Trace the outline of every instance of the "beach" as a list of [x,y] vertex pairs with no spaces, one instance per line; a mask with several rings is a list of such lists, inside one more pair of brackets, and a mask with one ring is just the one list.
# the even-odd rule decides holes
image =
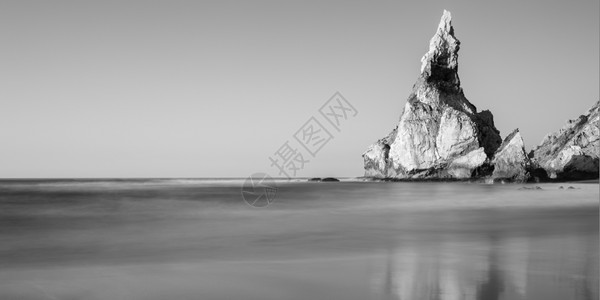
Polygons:
[[456,182],[363,182],[350,180],[338,182],[277,181],[277,193],[269,206],[259,208],[248,205],[241,196],[242,179],[139,179],[131,180],[0,180],[0,299],[558,299],[598,299],[599,185],[595,183],[494,184]]

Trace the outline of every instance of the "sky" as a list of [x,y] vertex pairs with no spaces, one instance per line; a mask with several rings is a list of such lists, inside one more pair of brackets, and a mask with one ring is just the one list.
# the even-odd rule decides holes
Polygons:
[[[519,127],[528,150],[540,143],[545,135],[560,128],[568,120],[585,112],[599,97],[599,2],[594,0],[558,1],[342,1],[320,0],[290,1],[24,1],[0,1],[0,178],[213,177],[245,177],[257,172],[281,176],[270,160],[287,144],[291,153],[303,153],[304,164],[296,163],[295,177],[363,176],[362,154],[369,145],[388,134],[396,124],[420,70],[420,58],[425,53],[444,9],[452,12],[455,34],[460,41],[459,74],[466,97],[480,110],[489,108],[502,137]],[[314,156],[305,152],[294,136],[312,117],[331,134]],[[356,109],[335,130],[318,111],[337,91]]]

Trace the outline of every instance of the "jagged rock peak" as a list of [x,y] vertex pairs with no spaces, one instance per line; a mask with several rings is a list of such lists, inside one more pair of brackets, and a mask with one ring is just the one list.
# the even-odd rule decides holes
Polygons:
[[488,111],[477,112],[476,107],[467,100],[460,86],[458,75],[458,52],[460,43],[454,36],[450,12],[444,11],[438,28],[430,43],[429,51],[422,58],[423,66],[422,71],[414,85],[402,112],[398,125],[388,136],[371,145],[363,155],[365,171],[365,176],[404,178],[469,178],[493,155],[502,141],[498,131],[494,126],[492,114]]
[[421,72],[422,76],[427,77],[431,76],[440,79],[445,79],[451,83],[459,86],[460,84],[457,73],[458,63],[458,53],[460,46],[460,41],[454,35],[454,30],[451,23],[451,13],[445,9],[435,34],[430,41],[429,50],[422,58]]
[[494,168],[492,178],[521,182],[525,182],[529,176],[527,169],[530,163],[524,148],[524,142],[518,128],[505,138],[503,142],[496,152],[492,161]]
[[515,128],[508,136],[506,136],[504,140],[500,146],[497,150],[497,154],[501,153],[507,149],[511,144],[515,144],[516,143],[519,147],[523,148],[524,144],[522,137],[520,133],[519,128]]

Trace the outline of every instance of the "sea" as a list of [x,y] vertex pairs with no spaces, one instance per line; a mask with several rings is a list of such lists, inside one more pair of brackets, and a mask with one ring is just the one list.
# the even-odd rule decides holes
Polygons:
[[245,300],[394,299],[408,300],[429,299],[449,300],[490,299],[586,300],[599,298],[599,183],[492,184],[461,182],[376,182],[346,177],[339,182],[309,182],[305,179],[250,182],[243,178],[213,179],[44,179],[0,180],[0,299],[241,299]]

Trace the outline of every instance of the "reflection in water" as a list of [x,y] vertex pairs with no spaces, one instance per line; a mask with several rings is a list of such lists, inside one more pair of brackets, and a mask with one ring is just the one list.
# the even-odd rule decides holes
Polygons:
[[499,260],[498,255],[498,238],[494,233],[490,237],[490,245],[489,255],[487,260],[489,264],[487,275],[483,282],[481,282],[477,290],[477,299],[495,300],[499,300],[504,288],[503,283],[504,282],[503,275],[501,271],[498,267]]
[[385,274],[383,290],[382,294],[383,294],[385,300],[393,300],[400,299],[396,295],[394,289],[395,289],[393,277],[395,273],[393,259],[393,255],[388,251],[386,257]]
[[511,285],[511,289],[508,291],[514,291],[516,295],[512,298],[519,299],[524,299],[527,285],[527,268],[530,250],[529,247],[529,243],[527,238],[519,237],[514,237],[512,238],[506,238],[503,242],[504,248],[507,249],[503,263],[506,270],[505,274],[506,282]]
[[[386,300],[399,299],[460,300],[543,299],[568,299],[579,300],[598,299],[598,255],[595,251],[595,243],[599,240],[594,236],[576,235],[560,238],[557,242],[557,237],[535,238],[529,239],[522,237],[505,237],[498,233],[492,233],[488,237],[462,240],[458,237],[413,244],[406,247],[399,245],[392,251],[388,251],[385,260],[384,272],[374,274],[374,288],[380,288],[381,298]],[[536,253],[534,258],[530,253]]]

